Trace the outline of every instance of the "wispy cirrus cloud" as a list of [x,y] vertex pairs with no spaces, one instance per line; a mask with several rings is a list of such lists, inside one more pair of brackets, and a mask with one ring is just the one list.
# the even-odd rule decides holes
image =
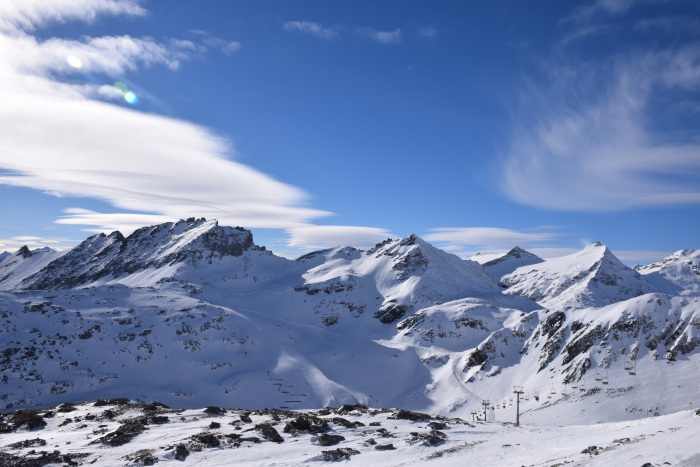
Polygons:
[[573,10],[572,14],[563,19],[566,22],[576,22],[580,23],[589,21],[598,14],[604,14],[613,16],[623,14],[637,4],[657,2],[662,2],[667,0],[593,0],[595,1],[585,3],[577,7]]
[[200,40],[205,48],[213,48],[219,50],[225,55],[231,55],[241,49],[242,45],[239,41],[227,40],[214,36],[206,31],[193,29],[188,31],[188,33]]
[[100,16],[110,15],[115,16],[144,16],[149,13],[140,5],[138,0],[6,0],[0,3],[0,30],[5,32],[20,31],[31,31],[38,27],[51,23],[63,23],[76,20],[90,23],[95,21]]
[[428,38],[434,38],[438,35],[438,31],[436,28],[432,27],[423,27],[419,29],[419,33],[421,37]]
[[393,238],[397,237],[384,229],[379,228],[355,226],[323,225],[306,225],[287,229],[290,236],[288,246],[310,248],[327,248],[341,246],[352,246],[362,248],[372,246],[388,238]]
[[402,38],[400,29],[396,29],[392,31],[378,31],[374,29],[370,28],[358,28],[356,31],[358,35],[362,37],[366,37],[378,43],[386,45],[390,45],[399,44]]
[[326,27],[317,22],[309,21],[288,21],[283,24],[283,30],[290,32],[296,32],[313,36],[327,40],[336,38],[340,35],[337,29],[330,27]]
[[[288,21],[283,24],[283,29],[288,32],[294,32],[314,36],[321,39],[328,40],[340,38],[341,33],[354,33],[355,36],[362,38],[369,39],[374,42],[386,45],[397,44],[401,42],[401,30],[398,28],[392,31],[384,31],[378,30],[368,27],[355,27],[353,28],[345,26],[335,27],[329,27],[313,21]],[[422,29],[421,34],[425,37],[432,37],[436,34],[436,30],[432,29]]]
[[[96,98],[116,98],[123,89],[112,89],[107,84],[124,74],[149,66],[165,66],[175,71],[194,49],[185,42],[159,43],[152,39],[124,36],[88,37],[77,40],[52,38],[40,40],[30,32],[51,22],[89,21],[100,15],[146,15],[138,2],[126,0],[64,1],[23,1],[2,3],[2,26],[0,30],[0,143],[0,184],[32,188],[48,193],[91,198],[109,202],[119,214],[90,212],[77,208],[68,210],[59,222],[86,225],[91,229],[122,230],[126,233],[147,220],[156,221],[193,216],[217,218],[226,223],[256,227],[289,228],[328,214],[308,206],[309,196],[303,191],[231,159],[236,154],[232,143],[225,138],[195,124],[104,102]],[[99,84],[99,76],[104,77],[104,84]]]
[[[501,188],[508,196],[521,203],[542,208],[569,211],[609,211],[626,209],[700,204],[700,141],[689,117],[700,107],[700,44],[687,29],[690,40],[678,41],[672,37],[664,42],[610,48],[604,56],[577,56],[577,51],[560,50],[552,57],[542,60],[541,74],[523,87],[520,105],[514,120],[512,138],[502,165]],[[565,46],[573,39],[583,41],[604,31],[614,37],[631,33],[625,25],[589,22],[571,25],[560,45]],[[593,11],[620,17],[637,4],[657,0],[599,1],[581,6],[575,13],[579,18],[590,19]],[[660,18],[651,18],[655,27],[660,27]],[[582,28],[591,28],[592,33],[580,34]]]
[[530,229],[518,230],[495,227],[448,227],[432,228],[424,237],[428,242],[433,242],[438,246],[462,257],[467,258],[477,253],[506,251],[516,246],[524,248],[538,247],[543,249],[562,236],[558,229],[548,226]]

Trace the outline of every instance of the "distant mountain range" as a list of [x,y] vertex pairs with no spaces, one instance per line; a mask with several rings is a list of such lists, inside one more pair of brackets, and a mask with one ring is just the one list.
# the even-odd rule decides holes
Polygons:
[[125,238],[121,233],[93,235],[68,252],[23,249],[0,257],[0,364],[0,406],[14,409],[112,397],[160,401],[176,407],[314,408],[345,403],[404,408],[467,418],[487,400],[500,411],[508,411],[514,385],[524,386],[523,416],[542,423],[555,418],[625,420],[650,411],[666,413],[680,410],[696,397],[700,336],[700,251],[682,250],[654,264],[631,269],[620,262],[608,248],[598,242],[573,255],[544,260],[520,248],[465,260],[436,248],[415,235],[385,241],[366,251],[345,247],[318,251],[290,261],[254,244],[251,232],[239,227],[225,227],[212,220],[192,219],[141,228]]

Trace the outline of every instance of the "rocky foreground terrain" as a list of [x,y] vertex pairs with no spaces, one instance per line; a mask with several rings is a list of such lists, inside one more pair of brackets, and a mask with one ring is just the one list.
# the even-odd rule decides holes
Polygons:
[[180,410],[158,403],[134,403],[124,399],[108,399],[79,404],[66,404],[42,410],[22,410],[2,415],[0,466],[87,465],[133,466],[150,465],[314,465],[329,462],[350,462],[359,465],[560,465],[695,466],[700,462],[696,443],[700,430],[700,411],[644,419],[632,422],[584,426],[533,428],[504,423],[441,417],[399,409],[379,409],[356,405],[301,411],[270,409],[253,411],[212,406],[202,409]]

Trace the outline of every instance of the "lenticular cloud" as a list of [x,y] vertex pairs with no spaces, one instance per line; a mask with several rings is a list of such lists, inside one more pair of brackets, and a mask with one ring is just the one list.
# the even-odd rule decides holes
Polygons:
[[[185,121],[139,112],[98,99],[117,99],[136,104],[137,94],[111,87],[115,78],[143,67],[160,66],[175,69],[187,58],[187,47],[177,42],[164,45],[153,40],[125,36],[89,37],[78,40],[55,38],[40,40],[30,32],[52,22],[91,21],[102,15],[142,15],[146,12],[137,2],[116,0],[36,1],[4,2],[0,7],[0,97],[3,103],[0,113],[0,183],[37,189],[52,193],[101,199],[128,213],[117,217],[92,213],[89,217],[81,210],[68,211],[62,222],[94,222],[98,227],[130,228],[129,212],[152,212],[154,220],[196,214],[250,227],[288,228],[327,213],[304,207],[307,197],[303,191],[232,160],[233,148],[230,142],[206,129]],[[84,72],[90,72],[93,80],[81,82]],[[104,76],[104,83],[95,84],[93,76]],[[123,225],[113,225],[120,218]]]

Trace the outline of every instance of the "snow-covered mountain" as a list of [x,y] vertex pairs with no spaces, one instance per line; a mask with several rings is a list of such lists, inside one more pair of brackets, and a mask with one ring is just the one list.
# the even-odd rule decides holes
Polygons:
[[502,277],[513,272],[520,267],[536,264],[543,262],[545,260],[517,246],[504,253],[480,253],[471,257],[470,260],[479,262],[496,283],[499,283]]
[[[293,410],[358,403],[375,407],[397,407],[465,418],[489,399],[497,417],[511,418],[512,385],[524,385],[523,419],[534,424],[550,424],[553,417],[565,417],[572,423],[591,418],[597,421],[628,420],[648,411],[669,413],[683,409],[694,396],[699,342],[700,296],[672,293],[620,263],[608,249],[596,243],[577,254],[518,267],[497,286],[487,268],[439,250],[415,236],[385,241],[366,251],[344,247],[315,252],[291,261],[254,244],[252,234],[243,228],[220,227],[216,221],[191,219],[143,228],[126,237],[118,233],[92,236],[70,251],[40,263],[41,252],[20,251],[0,262],[0,270],[19,271],[0,280],[0,370],[0,404],[7,409],[54,405],[65,402],[115,397],[160,401],[176,407],[233,406],[255,409],[274,407]],[[516,248],[490,266],[513,268],[516,260],[535,260]],[[662,280],[675,284],[685,272],[666,267]]]
[[247,250],[264,250],[253,245],[252,234],[243,228],[219,227],[218,222],[192,218],[188,220],[142,228],[125,237],[118,231],[108,235],[100,234],[90,237],[62,257],[23,281],[20,287],[35,289],[63,289],[105,284],[128,283],[135,286],[152,285],[160,280],[176,277],[188,265],[192,268],[220,261],[228,257],[240,257]]
[[507,287],[507,293],[521,295],[536,301],[545,307],[555,309],[566,309],[588,307],[599,307],[618,302],[644,294],[658,291],[658,289],[648,282],[637,272],[623,264],[606,246],[597,242],[578,252],[567,256],[550,259],[541,263],[521,267],[501,278],[501,284]]
[[635,268],[646,280],[665,292],[686,295],[696,296],[700,295],[700,250],[696,250],[685,249],[676,252],[669,256],[649,265],[639,267]]
[[0,290],[12,290],[18,288],[27,277],[39,270],[43,269],[46,265],[60,257],[63,253],[51,249],[46,247],[30,250],[27,246],[23,246],[18,251],[13,254],[6,254],[4,258],[0,258]]

